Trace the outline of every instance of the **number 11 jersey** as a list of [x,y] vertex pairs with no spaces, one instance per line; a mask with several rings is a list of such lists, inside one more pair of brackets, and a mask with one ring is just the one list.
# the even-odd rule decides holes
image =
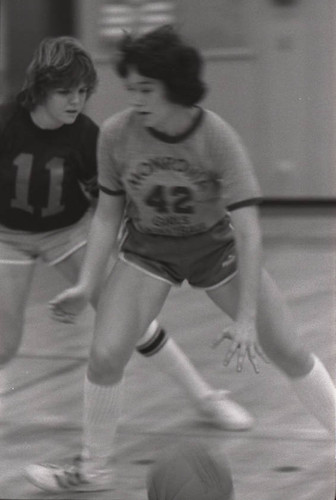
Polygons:
[[5,104],[0,107],[0,224],[15,230],[35,232],[44,232],[62,228],[73,224],[83,217],[90,205],[89,196],[85,194],[85,189],[93,186],[97,175],[96,153],[98,132],[98,126],[86,115],[80,114],[72,125],[64,125],[57,129],[42,129],[34,124],[28,111],[18,104]]

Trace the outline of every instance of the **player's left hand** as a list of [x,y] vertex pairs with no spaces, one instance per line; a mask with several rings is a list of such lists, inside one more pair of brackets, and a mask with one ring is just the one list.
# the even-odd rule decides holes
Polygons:
[[237,364],[236,368],[238,372],[242,371],[244,363],[247,357],[257,375],[260,371],[259,364],[259,359],[269,364],[269,362],[257,340],[257,332],[254,324],[250,322],[241,322],[237,321],[232,323],[229,327],[225,328],[219,337],[213,342],[212,347],[215,348],[225,340],[229,340],[230,344],[226,352],[223,363],[227,367],[236,354],[237,358]]

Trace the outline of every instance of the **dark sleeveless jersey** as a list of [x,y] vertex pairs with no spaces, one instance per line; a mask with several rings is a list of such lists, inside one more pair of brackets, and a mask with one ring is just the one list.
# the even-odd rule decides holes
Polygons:
[[41,129],[34,124],[28,111],[18,104],[6,104],[0,106],[0,224],[13,229],[36,232],[41,232],[53,230],[68,226],[78,221],[86,212],[91,204],[89,198],[85,193],[85,188],[94,185],[97,174],[96,152],[98,132],[98,126],[86,115],[80,114],[74,123],[54,130]]

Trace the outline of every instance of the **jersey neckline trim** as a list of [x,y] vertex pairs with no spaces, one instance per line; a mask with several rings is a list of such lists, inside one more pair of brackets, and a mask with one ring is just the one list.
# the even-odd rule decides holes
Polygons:
[[198,108],[199,111],[196,116],[189,128],[184,132],[180,134],[172,136],[159,131],[151,127],[146,128],[149,133],[156,138],[164,142],[169,143],[177,143],[181,142],[191,135],[200,125],[203,120],[204,112],[203,108]]

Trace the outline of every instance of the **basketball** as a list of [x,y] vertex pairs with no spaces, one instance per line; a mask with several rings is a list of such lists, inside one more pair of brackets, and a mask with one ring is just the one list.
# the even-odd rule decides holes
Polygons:
[[234,492],[232,478],[230,468],[225,454],[204,444],[199,442],[195,443],[181,443],[159,456],[147,475],[147,484],[148,500],[234,500]]

